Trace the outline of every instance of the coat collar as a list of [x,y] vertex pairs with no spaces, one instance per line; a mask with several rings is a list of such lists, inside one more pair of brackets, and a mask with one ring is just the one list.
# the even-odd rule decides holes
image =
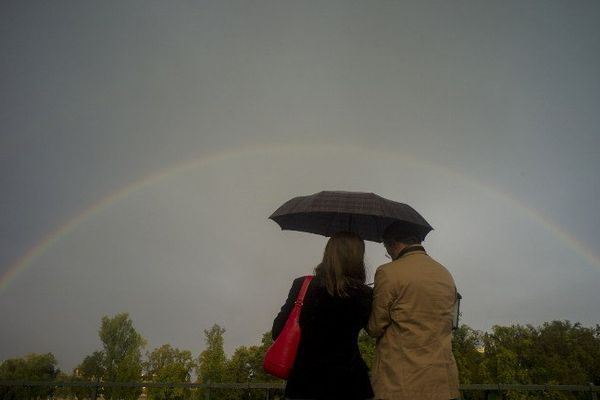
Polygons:
[[394,261],[399,259],[409,254],[416,253],[424,253],[426,254],[424,247],[422,245],[418,244],[419,245],[410,245],[406,247],[401,251],[400,251],[398,255],[394,260]]

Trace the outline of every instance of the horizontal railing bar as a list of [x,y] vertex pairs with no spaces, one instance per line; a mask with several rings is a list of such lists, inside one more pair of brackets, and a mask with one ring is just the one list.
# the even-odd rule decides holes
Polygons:
[[600,386],[588,385],[564,385],[542,384],[465,384],[460,386],[460,390],[464,390],[469,391],[473,390],[496,391],[505,391],[509,390],[518,391],[550,391],[548,390],[557,391],[600,391]]
[[241,389],[285,389],[285,383],[211,383],[206,385],[207,387],[214,388],[220,388]]
[[564,385],[542,384],[544,385],[536,384],[521,385],[517,384],[499,384],[498,386],[501,391],[511,390],[518,391],[592,391],[592,389],[593,388],[598,389],[593,391],[596,391],[600,390],[600,387],[587,385]]
[[91,388],[100,387],[154,387],[158,388],[171,387],[189,387],[198,388],[210,386],[213,384],[189,383],[182,382],[174,383],[144,382],[87,382],[81,381],[65,382],[59,381],[55,382],[33,381],[0,381],[0,386],[23,386],[42,387],[46,386],[55,387],[87,387]]
[[465,385],[460,385],[459,390],[476,391],[476,390],[487,391],[495,391],[499,390],[497,384],[463,384]]
[[206,387],[210,388],[253,389],[283,389],[286,385],[283,383],[210,383],[208,384],[179,382],[175,383],[151,382],[94,382],[76,381],[68,382],[58,381],[54,382],[42,381],[0,381],[0,386],[20,386],[43,387],[87,387],[91,388],[98,387],[141,387],[160,388],[177,387],[200,388]]
[[[223,389],[283,389],[286,383],[280,382],[274,382],[270,383],[266,382],[228,383],[201,383],[175,382],[171,383],[165,382],[114,382],[66,381],[0,381],[0,386],[33,387],[86,387],[90,388],[103,387],[136,387],[159,388],[200,388]],[[458,388],[462,391],[554,391],[581,392],[600,392],[600,387],[592,384],[584,385],[567,385],[533,384],[524,385],[516,384],[463,384]]]

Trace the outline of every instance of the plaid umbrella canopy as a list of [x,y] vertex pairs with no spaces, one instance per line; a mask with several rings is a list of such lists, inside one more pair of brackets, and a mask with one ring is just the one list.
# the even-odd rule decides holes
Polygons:
[[296,197],[286,202],[273,213],[269,218],[273,220],[284,230],[290,230],[308,232],[328,236],[340,231],[350,231],[359,235],[362,239],[381,243],[383,231],[392,223],[398,221],[403,222],[407,228],[422,239],[433,229],[421,215],[409,205],[389,200],[372,193],[339,191],[323,191],[312,195]]

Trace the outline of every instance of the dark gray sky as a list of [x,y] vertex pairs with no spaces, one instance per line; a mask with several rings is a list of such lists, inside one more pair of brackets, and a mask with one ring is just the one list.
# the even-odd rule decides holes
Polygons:
[[[593,1],[517,1],[368,1],[67,2],[2,1],[0,9],[0,360],[31,352],[53,352],[67,371],[100,346],[97,334],[101,317],[127,311],[151,348],[167,343],[199,353],[204,346],[202,330],[217,322],[226,328],[226,349],[257,343],[285,298],[293,277],[311,272],[321,256],[326,238],[280,230],[266,217],[288,198],[327,189],[371,191],[415,206],[436,229],[424,244],[454,275],[463,298],[464,323],[485,331],[495,324],[534,323],[564,318],[590,325],[600,322],[600,280],[600,112],[600,3]],[[382,246],[368,245],[369,276],[385,260]]]

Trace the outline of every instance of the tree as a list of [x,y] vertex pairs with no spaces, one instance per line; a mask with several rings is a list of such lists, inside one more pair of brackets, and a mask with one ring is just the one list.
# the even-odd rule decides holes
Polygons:
[[532,351],[536,356],[536,364],[537,368],[533,371],[535,380],[541,382],[549,382],[559,384],[580,384],[590,382],[600,385],[600,327],[590,328],[583,327],[578,323],[572,324],[568,321],[553,321],[545,323],[537,329],[536,343]]
[[223,382],[224,375],[226,364],[226,356],[224,350],[224,343],[223,334],[225,333],[225,329],[221,328],[217,323],[208,330],[204,330],[206,349],[199,355],[197,373],[200,381],[204,383],[213,382]]
[[[206,349],[200,355],[198,359],[197,373],[199,382],[204,383],[213,383],[224,382],[227,359],[224,350],[224,341],[223,336],[225,329],[221,328],[217,323],[208,330],[204,330],[205,337]],[[223,393],[220,390],[214,397],[211,393],[211,398],[222,398]]]
[[[104,380],[111,382],[121,382],[140,381],[142,370],[141,352],[146,343],[145,340],[135,329],[132,322],[127,313],[122,313],[110,318],[103,316],[99,333],[103,346],[103,356]],[[141,388],[105,388],[104,393],[105,397],[112,399],[129,399],[134,400],[138,398],[141,392]]]
[[[255,353],[256,346],[249,347],[243,346],[239,346],[235,351],[231,359],[227,361],[224,375],[225,381],[235,383],[242,383],[253,382],[255,378],[255,372],[252,360],[254,351]],[[252,399],[259,393],[252,391],[245,394],[243,390],[228,390],[223,393],[227,399],[235,400]]]
[[[0,380],[43,381],[53,381],[60,372],[57,368],[57,361],[52,353],[38,354],[33,353],[24,357],[9,359],[0,364]],[[32,398],[53,396],[54,388],[48,387],[35,387],[31,388],[15,387],[3,387],[0,387],[0,397],[4,400],[21,399],[30,397]]]
[[239,346],[235,351],[232,357],[226,364],[225,377],[227,382],[245,383],[254,381],[256,373],[252,360],[254,351],[255,353],[256,346],[249,347],[243,346]]
[[[74,369],[73,374],[70,380],[74,382],[82,381],[95,382],[100,382],[105,374],[104,361],[104,353],[100,351],[96,351],[91,355],[86,356],[82,362]],[[70,391],[79,399],[88,398],[93,398],[94,394],[98,395],[102,392],[98,388],[94,388],[73,386]]]
[[[148,378],[151,382],[190,382],[191,372],[196,365],[193,359],[190,351],[177,349],[165,344],[147,355],[148,360],[143,364]],[[186,388],[150,388],[148,393],[149,399],[172,400],[189,398],[190,389]]]
[[[509,327],[494,326],[491,333],[486,333],[483,337],[485,352],[484,364],[488,374],[486,383],[530,384],[534,383],[531,378],[530,372],[534,365],[531,349],[535,339],[536,333],[534,328],[530,326],[513,325]],[[509,398],[522,398],[526,397],[525,393],[516,392],[507,394]]]
[[464,384],[479,383],[485,382],[488,375],[483,362],[485,357],[483,343],[483,333],[472,329],[466,325],[463,325],[454,331],[452,342],[453,353],[458,367],[460,382]]
[[[227,361],[225,376],[227,382],[243,383],[252,382],[268,382],[281,381],[280,379],[264,373],[263,365],[264,357],[266,352],[273,342],[270,331],[263,334],[260,346],[241,346],[236,349],[231,359]],[[258,400],[264,398],[264,394],[259,391],[253,390],[247,392],[238,390],[236,393],[232,392],[227,394],[228,399]]]
[[104,353],[99,351],[95,351],[92,355],[86,356],[82,362],[75,370],[75,375],[76,375],[91,381],[99,381],[105,374],[105,367],[104,369],[105,362],[104,357]]
[[[579,324],[572,324],[567,321],[553,321],[538,327],[514,325],[507,327],[494,326],[492,332],[484,335],[485,354],[484,363],[489,374],[487,383],[542,384],[585,384],[589,382],[597,383],[600,375],[600,331],[599,327],[586,329]],[[546,392],[543,398],[560,399],[576,399],[577,395],[565,392]],[[511,399],[531,398],[538,395],[510,391],[505,394]]]

